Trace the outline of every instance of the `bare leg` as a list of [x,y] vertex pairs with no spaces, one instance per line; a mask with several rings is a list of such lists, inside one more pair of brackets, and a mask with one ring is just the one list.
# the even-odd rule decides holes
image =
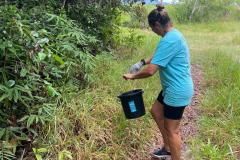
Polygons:
[[166,119],[165,117],[164,123],[164,127],[165,125],[166,132],[168,136],[168,140],[171,154],[172,160],[180,160],[181,154],[181,139],[179,127],[180,125],[180,120],[176,120]]
[[165,149],[169,151],[170,150],[169,146],[167,133],[165,128],[164,125],[164,120],[163,105],[159,102],[156,100],[152,107],[151,112],[152,115],[154,119],[157,124],[158,127],[161,133],[163,138],[164,144]]

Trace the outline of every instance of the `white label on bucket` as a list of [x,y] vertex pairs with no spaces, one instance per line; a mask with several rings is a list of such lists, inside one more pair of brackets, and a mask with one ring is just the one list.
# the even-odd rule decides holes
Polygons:
[[137,111],[136,108],[134,101],[130,101],[129,103],[130,111],[132,112],[136,112]]

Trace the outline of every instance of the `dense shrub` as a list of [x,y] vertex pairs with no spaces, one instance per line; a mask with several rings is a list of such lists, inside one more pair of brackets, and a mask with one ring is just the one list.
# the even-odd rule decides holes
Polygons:
[[106,0],[102,1],[95,1],[81,0],[77,0],[73,3],[70,3],[66,4],[65,9],[67,14],[71,19],[75,20],[80,24],[81,24],[84,30],[88,33],[92,35],[97,37],[97,39],[101,40],[101,43],[99,43],[98,48],[103,48],[105,49],[114,45],[114,38],[118,32],[118,25],[120,22],[119,16],[120,12],[119,8],[120,6],[120,2],[119,0],[107,1]]
[[[47,1],[43,0],[7,0],[0,2],[0,106],[0,159],[13,159],[15,154],[17,158],[25,152],[27,153],[32,152],[38,157],[47,152],[45,148],[38,148],[38,143],[32,145],[32,142],[37,139],[39,132],[43,131],[42,127],[47,123],[52,122],[54,116],[57,108],[63,106],[62,104],[66,102],[71,95],[75,94],[93,80],[92,71],[95,66],[94,57],[97,53],[105,52],[116,43],[118,43],[127,48],[134,49],[141,43],[142,36],[136,34],[132,29],[128,35],[121,38],[118,37],[118,20],[119,5],[118,1],[111,3],[100,1],[102,3],[83,1],[70,1],[66,0],[61,2],[54,0]],[[69,153],[64,151],[59,154],[63,158]]]
[[51,120],[56,107],[64,100],[62,94],[70,91],[72,92],[85,85],[85,83],[91,81],[91,71],[94,66],[93,58],[91,54],[94,50],[97,42],[96,38],[84,33],[84,31],[64,14],[56,15],[49,12],[43,12],[41,7],[30,8],[29,12],[24,12],[13,5],[0,6],[0,98],[0,139],[3,141],[12,142],[12,148],[19,146],[24,141],[32,141],[42,125]]
[[64,10],[68,18],[75,20],[75,23],[82,26],[82,29],[89,34],[97,38],[100,42],[95,45],[97,45],[95,53],[101,49],[108,49],[113,46],[114,42],[114,37],[118,32],[118,28],[117,24],[120,23],[119,17],[121,5],[120,0],[110,0],[112,1],[104,0],[99,0],[95,1],[89,0],[65,0],[61,1],[57,0],[48,0],[50,1],[42,0],[8,0],[4,3],[11,4],[15,4],[20,8],[26,11],[37,6],[41,6],[45,10],[52,10],[56,14],[58,14]]
[[131,17],[129,21],[124,24],[126,26],[132,28],[144,28],[148,27],[147,16],[148,16],[148,12],[145,6],[143,6],[140,4],[136,4],[134,5],[127,10],[127,12],[130,16]]

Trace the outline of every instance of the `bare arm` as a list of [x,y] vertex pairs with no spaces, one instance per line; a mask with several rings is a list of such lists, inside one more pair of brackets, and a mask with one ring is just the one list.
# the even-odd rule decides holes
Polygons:
[[159,66],[154,64],[150,64],[146,66],[142,71],[132,74],[125,74],[124,73],[123,78],[127,80],[129,79],[132,80],[136,79],[140,79],[149,77],[153,75],[158,71],[159,67]]

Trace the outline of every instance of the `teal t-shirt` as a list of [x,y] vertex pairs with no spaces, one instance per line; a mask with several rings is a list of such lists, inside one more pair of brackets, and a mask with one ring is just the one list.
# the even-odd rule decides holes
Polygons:
[[151,64],[159,65],[159,71],[161,83],[163,91],[164,101],[168,105],[176,107],[182,106],[186,106],[190,104],[194,91],[193,86],[193,82],[191,77],[189,49],[186,41],[182,34],[176,29],[174,29],[168,32],[167,32],[165,36],[161,39],[155,51],[155,53],[151,61]]

